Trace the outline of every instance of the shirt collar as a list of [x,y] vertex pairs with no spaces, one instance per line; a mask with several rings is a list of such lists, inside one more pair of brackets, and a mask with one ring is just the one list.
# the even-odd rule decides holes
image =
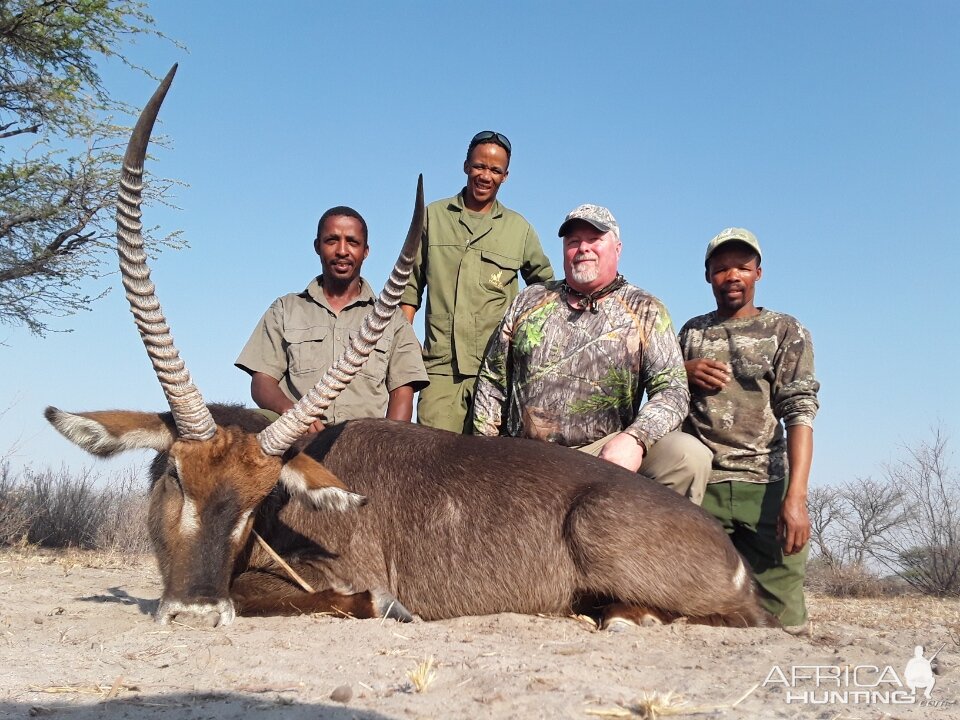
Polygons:
[[[323,293],[322,286],[322,275],[314,278],[307,287],[301,294],[302,297],[308,297],[331,312],[333,311]],[[360,282],[360,291],[358,297],[348,304],[344,309],[357,305],[368,304],[375,302],[375,296],[371,287],[361,275]]]
[[[466,186],[448,204],[449,209],[462,212],[466,209],[464,202],[464,196],[466,192]],[[490,217],[499,218],[503,216],[503,207],[497,198],[495,199],[490,211]]]

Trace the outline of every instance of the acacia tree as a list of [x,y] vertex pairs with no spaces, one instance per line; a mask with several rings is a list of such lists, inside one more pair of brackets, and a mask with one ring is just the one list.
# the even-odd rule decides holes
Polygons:
[[[127,129],[113,122],[114,117],[132,114],[127,106],[111,98],[97,70],[97,63],[109,60],[150,75],[130,61],[126,53],[136,36],[161,36],[142,2],[135,0],[0,0],[0,324],[26,326],[32,333],[44,335],[49,317],[67,316],[88,307],[103,291],[84,292],[88,280],[104,277],[103,253],[113,246],[113,209]],[[172,182],[154,180],[147,184],[148,200],[164,202]],[[169,246],[179,245],[177,234],[150,241]]]

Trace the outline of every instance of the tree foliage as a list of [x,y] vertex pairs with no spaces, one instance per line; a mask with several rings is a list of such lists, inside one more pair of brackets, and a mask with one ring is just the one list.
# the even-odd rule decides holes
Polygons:
[[[131,115],[131,109],[111,98],[99,75],[97,62],[119,62],[134,71],[147,72],[130,62],[126,52],[138,36],[164,36],[156,30],[144,4],[135,0],[0,0],[0,324],[25,326],[40,336],[49,330],[48,318],[70,315],[89,306],[93,298],[84,291],[90,278],[99,279],[105,274],[103,253],[113,247],[113,208],[127,128],[114,123],[113,117]],[[155,180],[147,184],[147,200],[165,202],[171,182]],[[158,240],[162,244],[177,246],[175,235]]]

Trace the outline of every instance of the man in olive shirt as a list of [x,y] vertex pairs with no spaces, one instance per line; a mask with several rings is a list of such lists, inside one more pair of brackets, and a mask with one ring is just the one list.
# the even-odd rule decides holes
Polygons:
[[[258,407],[280,414],[284,412],[312,388],[344,350],[375,302],[376,297],[369,285],[360,275],[362,264],[369,251],[366,223],[358,212],[349,207],[339,206],[325,212],[319,222],[314,248],[321,259],[322,274],[313,280],[303,292],[279,297],[265,313],[234,364],[251,375],[251,394]],[[385,417],[409,422],[412,416],[413,394],[428,383],[421,356],[421,349],[410,324],[399,314],[394,314],[384,333],[359,373],[312,427],[314,431],[322,430],[325,425],[361,417]]]
[[722,522],[736,548],[750,564],[761,591],[761,601],[766,609],[777,616],[789,632],[802,633],[808,628],[803,586],[810,528],[807,506],[808,479],[813,453],[813,422],[818,409],[818,384],[814,374],[814,356],[810,334],[794,317],[755,305],[755,284],[762,278],[761,250],[755,234],[743,228],[727,228],[710,241],[705,255],[706,279],[711,285],[718,309],[687,321],[679,333],[691,394],[690,413],[683,426],[713,452],[712,469],[702,506]]
[[423,238],[414,268],[401,302],[401,310],[411,324],[427,289],[423,358],[431,384],[420,393],[417,410],[419,423],[460,433],[469,432],[468,416],[478,373],[487,342],[519,290],[518,274],[528,285],[553,279],[553,271],[534,230],[522,216],[504,207],[497,199],[498,190],[507,177],[512,145],[500,132],[482,131],[471,140],[463,168],[468,180],[465,187],[454,197],[431,203],[427,208]]

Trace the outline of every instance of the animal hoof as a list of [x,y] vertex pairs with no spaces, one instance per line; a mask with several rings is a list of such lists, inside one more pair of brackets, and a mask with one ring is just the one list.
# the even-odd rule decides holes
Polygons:
[[635,623],[625,618],[619,617],[609,618],[602,629],[615,633],[625,632],[631,628],[636,627]]
[[377,598],[376,608],[379,616],[381,617],[395,620],[399,622],[412,622],[414,618],[412,614],[395,598],[387,594],[382,594]]

